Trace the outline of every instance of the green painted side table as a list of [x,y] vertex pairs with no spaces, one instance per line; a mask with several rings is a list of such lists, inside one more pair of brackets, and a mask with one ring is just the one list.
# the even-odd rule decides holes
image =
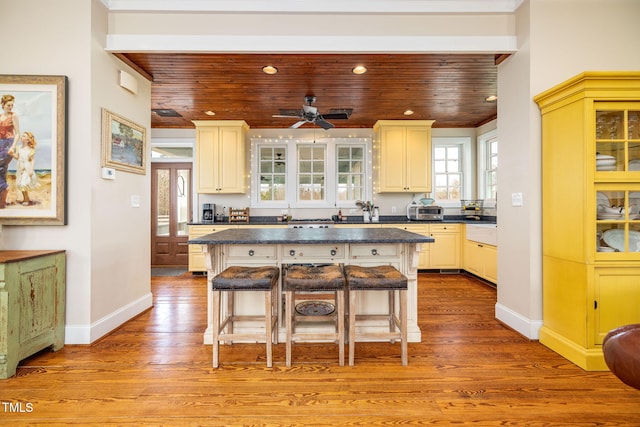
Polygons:
[[18,363],[23,359],[49,346],[55,351],[64,346],[64,335],[66,268],[65,251],[0,251],[0,380],[15,375]]

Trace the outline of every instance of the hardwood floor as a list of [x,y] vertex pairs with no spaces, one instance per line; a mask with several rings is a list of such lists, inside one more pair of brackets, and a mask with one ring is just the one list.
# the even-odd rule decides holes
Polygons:
[[494,319],[495,290],[473,278],[460,275],[419,275],[419,321],[423,338],[422,343],[409,343],[409,367],[401,367],[399,344],[359,343],[356,347],[356,367],[338,367],[335,346],[300,344],[294,347],[294,367],[287,369],[284,364],[284,344],[274,345],[274,369],[265,368],[264,345],[222,346],[220,369],[212,369],[211,345],[202,345],[202,334],[206,325],[205,278],[186,276],[152,278],[155,306],[91,346],[68,345],[58,352],[43,352],[22,362],[15,377],[0,381],[0,425],[201,426],[380,426],[384,425],[533,426],[640,426],[640,392],[623,384],[609,372],[586,372],[535,341],[531,342]]

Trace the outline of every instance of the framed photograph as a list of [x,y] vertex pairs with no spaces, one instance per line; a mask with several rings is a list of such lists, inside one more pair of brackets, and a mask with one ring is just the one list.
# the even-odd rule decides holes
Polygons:
[[143,127],[127,119],[105,109],[102,109],[102,166],[133,173],[146,174],[146,132]]
[[0,75],[0,224],[13,225],[66,225],[66,98],[67,76]]

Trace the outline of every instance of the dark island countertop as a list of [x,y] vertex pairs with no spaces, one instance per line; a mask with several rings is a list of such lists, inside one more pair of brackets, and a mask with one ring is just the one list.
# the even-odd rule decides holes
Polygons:
[[431,243],[435,241],[433,238],[395,228],[308,228],[302,229],[280,228],[255,228],[251,227],[225,230],[189,240],[188,244],[284,244],[316,244],[339,243]]

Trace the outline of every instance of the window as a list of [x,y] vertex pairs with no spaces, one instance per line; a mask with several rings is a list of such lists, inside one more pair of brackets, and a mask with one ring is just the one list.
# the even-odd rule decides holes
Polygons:
[[287,158],[285,146],[263,146],[259,148],[259,188],[260,200],[267,201],[286,200],[286,186]]
[[336,195],[338,201],[346,201],[361,200],[365,199],[364,195],[365,187],[365,146],[361,145],[337,145],[337,184]]
[[434,145],[433,165],[434,171],[434,198],[438,200],[461,200],[463,192],[462,146],[458,144],[449,144],[445,145]]
[[492,131],[479,137],[479,151],[480,175],[479,177],[481,185],[479,186],[482,198],[495,200],[497,196],[497,181],[498,159],[498,141],[496,131]]
[[325,155],[326,149],[324,145],[310,145],[312,146],[298,145],[298,201],[314,201],[325,200]]
[[332,208],[354,207],[356,200],[370,200],[372,196],[371,138],[350,137],[317,139],[311,144],[312,139],[252,138],[251,158],[252,170],[251,198],[253,206],[278,209],[311,207]]

